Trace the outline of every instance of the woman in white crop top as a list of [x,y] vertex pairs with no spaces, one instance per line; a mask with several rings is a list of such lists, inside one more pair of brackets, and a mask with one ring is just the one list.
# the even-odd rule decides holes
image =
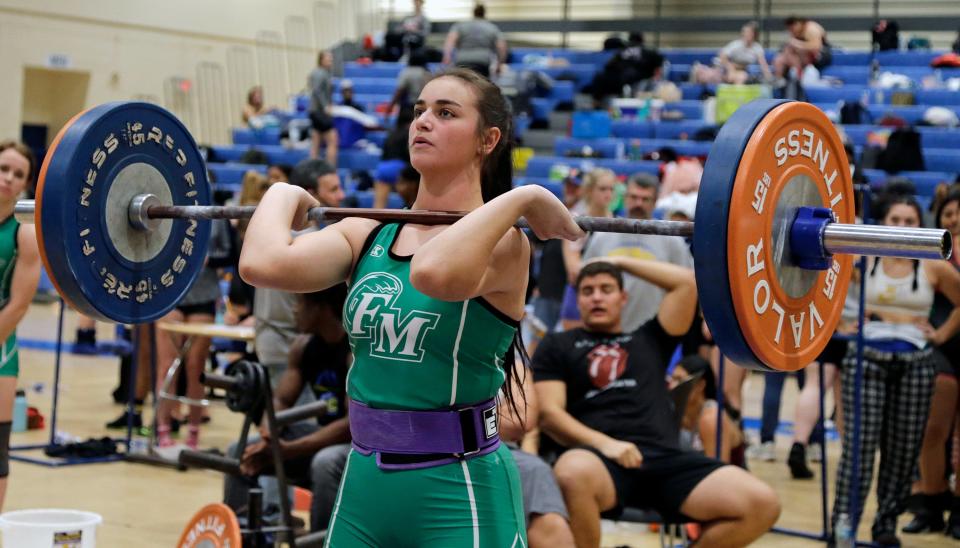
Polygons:
[[[875,452],[881,450],[877,489],[878,507],[872,530],[874,542],[883,546],[900,546],[895,532],[897,518],[904,510],[914,467],[920,450],[933,388],[934,362],[933,348],[954,335],[960,327],[960,316],[933,329],[928,320],[935,292],[941,292],[956,306],[960,305],[960,274],[945,261],[919,261],[895,258],[868,259],[865,299],[867,321],[863,327],[864,337],[860,445],[858,470],[852,469],[853,431],[848,427],[844,433],[833,520],[842,512],[850,515],[854,525],[858,523],[871,482]],[[912,195],[887,195],[880,209],[882,223],[889,226],[919,227],[923,212]],[[856,346],[851,344],[843,364],[842,382],[844,416],[853,417],[856,362]],[[849,492],[853,473],[859,474],[860,488],[858,494]],[[850,504],[854,496],[857,504]]]

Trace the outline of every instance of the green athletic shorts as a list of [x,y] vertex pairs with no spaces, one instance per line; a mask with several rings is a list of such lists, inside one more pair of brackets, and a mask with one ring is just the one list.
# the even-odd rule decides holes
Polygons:
[[19,370],[19,357],[17,340],[15,333],[10,335],[0,348],[0,376],[13,377],[18,376]]
[[326,546],[337,548],[370,547],[448,548],[452,547],[495,548],[525,547],[527,543],[521,489],[518,472],[508,446],[502,445],[495,451],[484,456],[434,467],[411,470],[383,470],[377,467],[375,454],[364,456],[353,449],[349,455],[329,526]]

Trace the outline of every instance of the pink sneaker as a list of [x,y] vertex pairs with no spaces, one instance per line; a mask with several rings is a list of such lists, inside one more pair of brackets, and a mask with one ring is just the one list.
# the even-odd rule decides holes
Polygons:
[[188,436],[186,442],[187,447],[193,450],[197,450],[199,446],[199,427],[192,425],[189,427]]
[[161,448],[172,447],[174,444],[169,426],[158,426],[157,430],[156,445]]

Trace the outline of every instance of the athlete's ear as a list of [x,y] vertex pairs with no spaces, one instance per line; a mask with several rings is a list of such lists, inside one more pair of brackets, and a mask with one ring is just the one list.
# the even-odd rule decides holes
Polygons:
[[502,135],[500,129],[496,127],[490,127],[483,132],[481,142],[481,155],[485,156],[491,153],[496,147]]

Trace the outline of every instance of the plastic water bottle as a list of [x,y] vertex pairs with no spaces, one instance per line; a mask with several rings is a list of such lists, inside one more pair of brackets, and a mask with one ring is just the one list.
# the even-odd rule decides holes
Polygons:
[[13,409],[12,432],[22,432],[27,430],[27,401],[24,390],[17,390]]
[[851,522],[848,514],[842,512],[838,517],[837,521],[834,527],[835,543],[836,548],[853,548],[855,545],[853,532]]

